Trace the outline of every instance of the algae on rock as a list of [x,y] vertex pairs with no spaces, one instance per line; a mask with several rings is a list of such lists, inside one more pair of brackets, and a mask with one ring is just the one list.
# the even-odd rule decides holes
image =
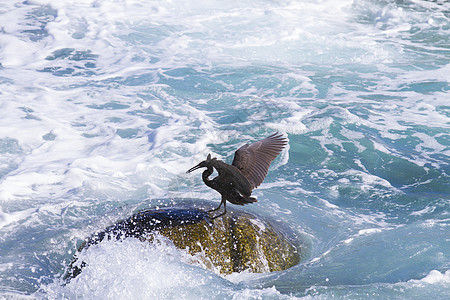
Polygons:
[[[256,273],[279,271],[289,268],[299,263],[300,258],[298,246],[287,235],[282,228],[277,228],[268,221],[254,215],[233,209],[226,215],[218,219],[210,220],[206,212],[195,208],[174,208],[142,211],[125,220],[119,222],[92,236],[80,247],[79,252],[91,245],[100,242],[104,239],[121,239],[129,237],[134,237],[144,241],[152,242],[156,233],[168,238],[177,248],[186,250],[206,268],[221,274],[229,274],[246,270]],[[85,265],[81,264],[81,268],[75,267],[76,255],[65,278],[72,278],[78,275]]]

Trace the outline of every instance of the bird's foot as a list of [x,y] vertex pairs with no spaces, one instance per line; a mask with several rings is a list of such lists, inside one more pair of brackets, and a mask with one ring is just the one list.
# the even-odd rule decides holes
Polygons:
[[[208,218],[211,220],[213,220],[226,214],[226,208],[223,212],[214,216],[209,216],[208,214]],[[211,213],[219,210],[220,208],[220,206],[214,209],[208,210],[205,212],[209,214]]]
[[225,212],[219,214],[212,217],[209,217],[210,220],[213,220],[226,214],[226,210]]

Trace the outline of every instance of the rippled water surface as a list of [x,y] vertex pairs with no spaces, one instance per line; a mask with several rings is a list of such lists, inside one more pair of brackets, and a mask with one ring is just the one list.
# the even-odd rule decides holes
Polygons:
[[[450,4],[446,1],[397,0],[245,1],[43,0],[17,1],[10,0],[0,3],[0,297],[16,298],[149,299],[290,299],[295,298],[318,299],[448,299],[450,292],[450,93]],[[182,202],[188,197],[219,204],[219,194],[202,184],[200,173],[184,173],[209,153],[230,163],[236,148],[278,131],[287,135],[290,145],[274,162],[264,183],[253,192],[259,202],[241,208],[285,224],[309,247],[302,263],[286,271],[263,274],[236,273],[226,277],[190,264],[191,256],[167,243],[147,244],[131,239],[119,243],[103,242],[83,253],[90,266],[78,277],[64,286],[61,278],[74,252],[85,237],[141,209]]]

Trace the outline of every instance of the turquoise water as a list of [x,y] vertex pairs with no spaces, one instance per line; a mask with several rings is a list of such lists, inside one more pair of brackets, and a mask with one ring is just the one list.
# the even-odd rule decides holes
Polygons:
[[[443,1],[324,0],[320,1],[145,1],[141,0],[11,1],[0,4],[0,297],[12,298],[125,299],[330,299],[447,299],[450,295],[450,159],[450,52],[450,3]],[[79,277],[64,286],[61,277],[82,239],[141,209],[181,203],[188,198],[219,204],[219,195],[202,184],[200,173],[184,174],[209,153],[230,163],[235,150],[244,143],[256,141],[279,130],[289,138],[289,146],[274,162],[263,184],[253,192],[259,201],[242,209],[285,223],[307,246],[303,262],[289,270],[264,274],[237,273],[225,277],[202,268],[195,258],[168,243],[144,244],[132,239],[120,243],[104,242],[81,254],[89,266]]]

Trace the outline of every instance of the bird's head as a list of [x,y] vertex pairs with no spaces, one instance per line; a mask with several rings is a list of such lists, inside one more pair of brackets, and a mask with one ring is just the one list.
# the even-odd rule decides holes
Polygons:
[[215,158],[211,158],[211,156],[212,155],[208,154],[207,159],[201,162],[197,165],[188,170],[186,173],[191,173],[191,172],[200,168],[212,168],[212,163],[217,159]]

